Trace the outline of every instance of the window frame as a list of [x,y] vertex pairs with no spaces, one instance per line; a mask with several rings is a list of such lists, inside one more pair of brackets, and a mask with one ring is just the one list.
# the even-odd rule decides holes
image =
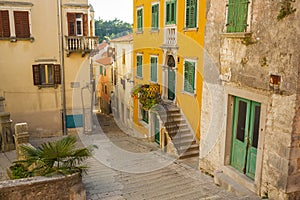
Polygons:
[[[9,37],[0,37],[0,40],[10,40],[11,42],[15,42],[18,40],[29,40],[33,43],[34,39],[32,35],[32,26],[31,11],[31,7],[34,5],[30,3],[25,4],[27,5],[23,5],[17,6],[19,5],[14,5],[6,6],[8,5],[0,6],[0,10],[3,11],[8,11],[8,15],[9,29],[10,34]],[[14,13],[16,12],[27,12],[28,22],[27,27],[28,25],[28,37],[17,37],[16,33],[17,31],[15,20],[15,16]]]
[[[143,7],[138,7],[136,10],[137,24],[136,22],[137,26],[137,31],[138,33],[142,33],[143,31],[144,20],[143,22],[144,18],[144,11]],[[141,15],[139,19],[139,14]]]
[[[57,87],[57,85],[61,84],[61,67],[59,64],[49,63],[39,63],[41,64],[36,64],[32,65],[33,77],[33,83],[34,85],[40,87],[38,88],[45,87]],[[53,82],[49,82],[49,68],[51,65],[52,81]],[[45,68],[44,69],[44,70],[41,69]]]
[[[160,5],[159,2],[154,2],[156,3],[152,3],[151,10],[151,30],[154,31],[158,31],[159,29],[160,14],[159,9],[160,9]],[[156,21],[153,20],[155,20],[154,17],[155,12],[154,14],[153,11],[154,7],[157,7],[157,11],[156,16],[157,14],[156,19]]]
[[[172,25],[177,23],[177,0],[168,0],[170,1],[166,1],[165,6],[165,24],[168,25]],[[174,19],[173,21],[172,19],[172,14],[171,9],[172,11],[172,4],[174,4],[174,14],[173,12],[174,16],[173,15]],[[169,4],[169,8],[168,10],[168,6]],[[169,12],[169,16],[168,18],[168,14]],[[171,16],[170,14],[171,12]]]
[[225,21],[224,28],[223,32],[226,34],[245,34],[250,33],[251,27],[251,20],[252,4],[252,0],[239,0],[242,1],[247,1],[247,12],[246,21],[245,19],[246,25],[244,31],[237,31],[233,30],[233,31],[228,30],[229,20],[229,4],[231,0],[227,0],[225,6],[226,4]]
[[[158,81],[158,56],[150,56],[150,81],[154,83],[157,83]],[[156,67],[155,65],[156,70],[155,79],[153,79],[153,71],[152,71],[154,66],[152,64],[155,64],[153,63],[152,63],[152,59],[156,59]]]
[[[185,0],[185,22],[184,20],[185,25],[185,29],[189,29],[198,28],[198,15],[199,11],[198,8],[199,3],[198,0],[194,0],[193,2],[197,3],[196,4],[195,6],[194,4],[195,10],[195,12],[193,18],[194,16],[194,24],[189,24],[190,21],[188,17],[191,17],[191,13],[188,13],[187,9],[189,9],[187,3],[188,5],[188,1],[192,1],[193,0]],[[190,6],[191,8],[191,5]]]
[[[143,55],[141,54],[137,54],[136,57],[136,77],[142,79],[143,77]],[[141,58],[140,64],[139,66],[139,62],[138,58]]]
[[[196,77],[197,61],[195,60],[189,59],[185,59],[184,62],[184,66],[183,73],[184,71],[183,77],[184,81],[183,79],[183,92],[185,93],[194,95],[196,90],[196,85],[197,81],[196,79],[197,75]],[[193,89],[191,90],[189,90],[188,86],[185,84],[187,83],[186,78],[186,72],[187,74],[186,69],[187,71],[186,66],[187,63],[193,63],[194,70],[193,75],[193,85],[192,83]],[[188,81],[189,83],[189,80]]]
[[[89,24],[88,15],[85,10],[77,10],[69,9],[67,10],[66,11],[66,22],[67,32],[68,36],[88,36],[89,34]],[[81,32],[81,34],[78,33],[77,22],[81,22],[80,28]],[[80,15],[80,18],[77,18],[77,15]],[[73,22],[73,27],[72,25]]]

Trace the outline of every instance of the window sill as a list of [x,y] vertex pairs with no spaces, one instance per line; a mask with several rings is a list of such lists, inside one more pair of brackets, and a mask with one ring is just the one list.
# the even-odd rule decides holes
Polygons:
[[58,84],[45,84],[43,85],[35,85],[39,88],[37,89],[48,88],[53,88],[57,89],[58,88]]
[[143,80],[143,77],[137,76],[134,77],[137,79]]
[[219,34],[223,37],[228,38],[246,38],[250,37],[252,33],[250,32],[236,32],[234,33],[223,33]]
[[11,42],[23,41],[27,41],[34,42],[35,38],[34,40],[34,37],[24,38],[8,37],[0,37],[0,40],[9,40]]
[[156,81],[149,80],[149,83],[152,84],[158,84],[158,82]]
[[188,95],[194,97],[198,96],[195,94],[197,93],[191,93],[183,90],[183,91],[180,92],[183,94]]
[[143,34],[144,31],[143,30],[139,30],[134,33],[138,34]]
[[159,33],[161,31],[158,29],[152,29],[151,28],[150,33]]
[[192,28],[185,27],[183,31],[186,32],[198,32],[198,29],[200,28],[196,27]]

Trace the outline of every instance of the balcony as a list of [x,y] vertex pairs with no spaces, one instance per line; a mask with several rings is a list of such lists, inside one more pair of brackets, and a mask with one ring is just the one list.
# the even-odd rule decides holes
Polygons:
[[163,48],[178,48],[177,45],[177,27],[171,26],[173,27],[165,27],[164,39],[164,43],[162,47]]
[[81,53],[82,55],[82,57],[84,57],[86,53],[90,53],[95,48],[98,43],[98,41],[99,37],[93,36],[65,36],[65,49],[67,53],[68,58],[70,54],[74,52],[77,53]]

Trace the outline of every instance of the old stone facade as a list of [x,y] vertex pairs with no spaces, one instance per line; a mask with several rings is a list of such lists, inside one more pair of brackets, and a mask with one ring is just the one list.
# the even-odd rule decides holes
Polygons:
[[[261,196],[267,196],[271,199],[292,199],[300,198],[299,131],[299,43],[297,33],[299,33],[299,13],[300,5],[299,1],[294,2],[288,1],[247,1],[237,0],[233,1],[209,0],[207,4],[207,20],[205,38],[205,47],[206,51],[204,72],[203,101],[201,120],[200,169],[212,173],[216,170],[225,174],[250,190]],[[231,14],[238,8],[236,15]],[[281,13],[287,13],[286,17]]]

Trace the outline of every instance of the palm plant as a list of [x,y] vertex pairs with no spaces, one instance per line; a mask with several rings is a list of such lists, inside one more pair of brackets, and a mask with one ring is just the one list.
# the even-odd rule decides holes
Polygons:
[[68,136],[53,142],[48,142],[43,144],[37,148],[30,146],[24,145],[20,146],[21,151],[26,159],[16,161],[13,167],[17,168],[22,171],[21,175],[25,177],[38,176],[48,176],[56,174],[63,174],[65,175],[74,173],[79,172],[79,173],[86,172],[87,166],[80,164],[85,160],[91,156],[92,148],[96,146],[91,146],[87,148],[76,148],[76,140],[77,140],[75,136]]

